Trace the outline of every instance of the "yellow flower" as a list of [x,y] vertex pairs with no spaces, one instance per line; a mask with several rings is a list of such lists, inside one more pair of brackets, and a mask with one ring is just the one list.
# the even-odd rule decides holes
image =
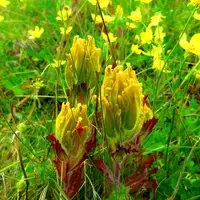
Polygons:
[[190,0],[190,3],[188,4],[192,4],[191,5],[200,7],[200,0]]
[[0,22],[4,20],[4,16],[0,15]]
[[118,16],[121,16],[122,18],[123,14],[123,7],[121,5],[117,5],[116,12],[114,13]]
[[153,64],[152,68],[157,70],[161,71],[164,65],[164,61],[159,57],[155,57],[153,60]]
[[[103,23],[102,20],[101,16],[99,15],[91,14],[91,16],[93,20],[94,22],[95,20],[95,24],[99,24]],[[108,16],[110,15],[104,15],[103,13],[103,18],[105,23],[109,23],[113,21],[114,21],[114,17]]]
[[122,144],[130,140],[140,131],[145,120],[152,118],[150,113],[147,108],[144,109],[143,103],[142,84],[138,82],[135,72],[129,64],[126,70],[123,70],[123,66],[119,65],[112,70],[112,66],[106,67],[105,72],[104,80],[101,88],[102,100],[103,111],[104,125],[105,134],[108,138],[110,142],[112,147],[115,148],[118,144]]
[[0,6],[5,7],[7,7],[10,3],[10,1],[6,0],[0,0]]
[[148,3],[152,2],[152,0],[139,0],[143,3]]
[[[99,0],[99,4],[102,9],[107,8],[108,4],[109,6],[110,0]],[[92,5],[96,5],[97,4],[97,0],[88,0]]]
[[196,79],[200,81],[200,71],[196,73]]
[[68,6],[64,6],[64,8],[63,9],[58,11],[57,14],[56,20],[59,20],[64,21],[68,19],[72,14],[72,9]]
[[136,25],[134,23],[126,22],[126,25],[128,29],[135,29],[136,27]]
[[95,45],[94,39],[92,36],[88,36],[88,38],[86,39],[82,39],[78,37],[80,36],[75,36],[73,40],[72,48],[70,49],[71,53],[67,55],[68,67],[67,65],[66,74],[68,87],[72,90],[73,86],[77,86],[82,84],[86,84],[86,88],[89,89],[93,88],[97,83],[97,74],[100,70],[100,66],[99,59],[101,51],[98,47],[97,49]]
[[60,33],[63,35],[68,35],[72,30],[72,26],[69,26],[69,28],[68,26],[66,30],[64,27],[60,27]]
[[61,67],[60,66],[65,64],[67,62],[63,60],[59,60],[53,59],[54,63],[51,63],[51,66],[55,68]]
[[[113,33],[108,33],[109,38],[111,43],[115,42],[117,39],[117,37],[114,37]],[[108,42],[107,35],[106,34],[102,32],[102,36],[105,41]]]
[[64,104],[63,102],[61,111],[57,117],[56,122],[56,138],[58,139],[62,146],[65,151],[70,166],[68,167],[71,169],[78,163],[85,153],[85,144],[87,140],[90,135],[90,122],[87,116],[87,106],[79,103],[76,107],[71,108],[69,103]]
[[36,25],[34,30],[29,30],[28,33],[30,34],[29,39],[31,39],[40,38],[44,31],[44,30],[42,27],[41,29],[37,26]]
[[134,53],[139,55],[143,52],[141,51],[143,50],[139,49],[139,45],[132,45],[131,49],[132,53]]
[[200,56],[200,33],[194,34],[191,39],[189,43],[187,40],[187,35],[184,33],[180,40],[179,45],[180,43],[180,46],[188,52],[192,53],[198,56]]
[[130,16],[127,17],[133,21],[140,22],[142,21],[142,15],[139,7],[137,7],[135,11],[132,11]]
[[151,22],[149,26],[157,26],[162,20],[162,18],[166,18],[160,13],[162,12],[158,12],[153,16],[151,18]]
[[193,19],[200,20],[200,12],[199,14],[196,10],[193,16],[195,18]]
[[157,26],[154,34],[154,39],[155,43],[162,43],[164,39],[164,38],[166,35],[167,34],[163,32],[163,27],[162,26],[158,26],[158,28]]
[[141,39],[141,43],[143,44],[147,44],[145,43],[150,44],[152,42],[153,36],[152,29],[151,28],[147,28],[146,31],[141,33],[140,35]]

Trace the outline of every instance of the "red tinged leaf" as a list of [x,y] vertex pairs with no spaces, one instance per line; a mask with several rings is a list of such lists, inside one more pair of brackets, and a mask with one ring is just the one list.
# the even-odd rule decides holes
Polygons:
[[154,200],[156,199],[156,192],[158,185],[156,181],[154,180],[149,180],[145,182],[144,181],[143,187],[147,189],[152,189],[153,197]]
[[114,180],[113,175],[111,171],[107,165],[105,163],[103,159],[98,159],[94,161],[94,165],[96,168],[97,169],[106,177],[108,182],[112,184],[114,184]]
[[76,128],[77,131],[80,135],[84,130],[84,128],[81,122],[79,122]]
[[85,149],[86,153],[89,153],[94,147],[98,146],[96,139],[96,129],[94,126],[92,129],[91,138],[87,141],[85,145]]
[[147,160],[142,161],[142,171],[143,171],[151,166],[156,159],[156,155],[152,155],[150,156],[146,159]]
[[83,165],[84,167],[83,162],[78,168],[70,172],[69,173],[64,181],[65,185],[65,193],[66,193],[68,197],[73,198],[78,192],[80,188],[81,184],[83,180],[83,176],[82,178],[83,172]]
[[158,120],[158,118],[157,120],[154,116],[153,118],[144,123],[142,129],[144,132],[148,132],[148,133],[152,132],[152,131]]

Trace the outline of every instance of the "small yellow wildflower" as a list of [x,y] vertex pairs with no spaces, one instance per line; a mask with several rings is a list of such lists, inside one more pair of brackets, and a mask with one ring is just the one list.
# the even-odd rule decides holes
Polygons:
[[126,22],[126,25],[128,29],[135,29],[136,27],[136,25],[134,23]]
[[29,30],[28,33],[30,34],[29,39],[31,39],[40,38],[44,31],[44,30],[42,27],[41,29],[37,26],[36,25],[34,30]]
[[151,28],[147,28],[146,31],[141,33],[140,35],[141,39],[141,43],[143,44],[147,44],[145,43],[150,44],[152,42],[153,36],[152,29]]
[[[105,8],[107,8],[108,4],[109,6],[110,0],[99,0],[99,4],[102,9]],[[92,5],[96,5],[97,4],[97,0],[88,0]]]
[[195,18],[193,19],[200,20],[200,12],[199,14],[196,10],[193,16]]
[[200,56],[200,33],[194,34],[191,39],[189,43],[187,40],[187,34],[186,36],[185,32],[180,40],[180,43],[179,41],[180,46],[188,52],[192,53],[198,56]]
[[4,20],[4,16],[0,15],[0,22]]
[[151,17],[151,21],[150,26],[157,26],[162,20],[162,18],[166,18],[160,13],[162,12],[158,12],[153,16]]
[[60,27],[60,33],[63,35],[68,35],[72,30],[72,26],[69,26],[69,28],[68,26],[66,30],[64,27]]
[[164,38],[166,35],[167,34],[163,32],[163,27],[162,26],[158,26],[158,28],[157,26],[154,34],[154,39],[155,43],[162,43],[164,39]]
[[152,0],[139,0],[143,3],[148,3],[152,2]]
[[153,60],[153,64],[152,68],[157,70],[161,71],[164,65],[164,61],[159,57],[155,57]]
[[139,7],[137,7],[135,11],[132,11],[130,16],[127,17],[133,21],[140,22],[142,21],[142,15]]
[[68,6],[64,6],[64,8],[63,9],[58,11],[57,14],[56,20],[59,20],[64,21],[68,19],[72,14],[72,9]]
[[5,7],[7,7],[10,3],[10,1],[6,0],[0,0],[0,6]]
[[121,16],[122,18],[123,14],[123,7],[121,5],[117,5],[115,14],[118,16]]
[[143,50],[139,49],[139,45],[134,45],[134,43],[131,47],[132,54],[133,53],[134,53],[138,55],[139,55],[143,52],[141,51]]
[[[113,33],[108,33],[108,37],[109,37],[111,43],[115,42],[117,39],[117,37],[114,37]],[[102,36],[105,41],[108,42],[107,35],[104,33],[102,33]]]
[[196,73],[196,79],[200,81],[200,71]]
[[[92,18],[95,22],[95,24],[99,24],[103,23],[102,20],[102,19],[100,15],[96,15],[92,13],[91,16]],[[113,21],[114,21],[114,17],[108,16],[110,15],[104,15],[103,13],[103,18],[105,23],[109,23]]]
[[190,0],[190,3],[188,4],[192,4],[191,5],[200,7],[200,0]]
[[63,60],[59,60],[53,59],[54,62],[52,63],[51,64],[52,67],[57,68],[65,64],[67,62]]

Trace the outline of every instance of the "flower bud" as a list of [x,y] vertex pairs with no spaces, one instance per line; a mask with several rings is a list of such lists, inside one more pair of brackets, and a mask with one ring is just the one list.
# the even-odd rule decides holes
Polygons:
[[79,86],[82,84],[86,84],[86,88],[89,89],[93,88],[97,83],[98,79],[97,78],[97,74],[100,70],[100,66],[99,59],[101,51],[98,47],[97,49],[95,45],[94,39],[92,36],[88,36],[88,38],[86,39],[82,39],[78,37],[80,36],[75,36],[73,40],[73,44],[71,49],[71,53],[67,55],[68,67],[67,65],[66,74],[68,87],[71,89],[75,86]]
[[71,108],[69,103],[65,103],[67,104],[62,104],[62,108],[61,111],[57,117],[56,122],[56,138],[58,139],[62,146],[65,151],[70,167],[71,168],[77,164],[82,158],[85,153],[85,144],[87,141],[90,135],[90,125],[89,120],[87,116],[87,106],[85,105],[78,104],[77,107]]
[[152,112],[145,102],[144,104],[143,101],[144,97],[142,93],[142,84],[138,81],[134,70],[132,70],[131,66],[127,66],[127,69],[123,70],[123,66],[118,66],[113,69],[109,65],[105,70],[105,75],[101,90],[102,96],[103,111],[104,123],[105,132],[107,136],[111,143],[112,147],[118,144],[122,144],[121,145],[130,140],[140,131],[145,121],[146,121],[152,118]]

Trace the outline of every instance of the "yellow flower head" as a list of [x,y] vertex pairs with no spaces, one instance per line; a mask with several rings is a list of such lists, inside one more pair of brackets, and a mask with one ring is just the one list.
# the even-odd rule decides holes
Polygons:
[[112,147],[116,147],[117,144],[122,144],[130,140],[140,131],[145,120],[152,118],[152,115],[145,109],[144,113],[142,88],[142,84],[138,82],[135,72],[132,69],[130,65],[128,65],[125,71],[122,66],[119,65],[112,70],[112,66],[106,67],[105,72],[104,80],[101,88],[103,111],[105,133],[111,143]]
[[78,37],[80,36],[75,36],[73,40],[73,42],[70,54],[67,54],[67,58],[68,64],[66,71],[67,83],[69,88],[72,89],[74,85],[86,84],[87,85],[87,89],[90,89],[94,87],[97,83],[97,74],[100,70],[100,66],[99,59],[101,51],[98,47],[97,49],[95,45],[94,39],[92,36],[88,36],[88,38],[86,39],[82,39]]
[[194,6],[200,7],[200,0],[190,0],[190,3],[188,3]]
[[121,5],[117,5],[116,12],[114,13],[118,16],[121,16],[122,18],[123,14],[123,7]]
[[142,15],[139,7],[137,7],[135,11],[132,11],[130,16],[127,17],[133,21],[140,22],[142,21]]
[[126,25],[128,29],[135,29],[136,27],[136,25],[134,23],[126,22]]
[[52,67],[57,68],[65,64],[67,62],[63,60],[59,60],[53,59],[54,63],[51,64]]
[[165,31],[164,33],[163,31],[163,27],[162,26],[158,26],[158,28],[157,26],[154,34],[154,39],[155,43],[163,43],[164,38],[166,35]]
[[56,137],[59,141],[61,144],[67,155],[68,156],[66,156],[68,160],[70,165],[69,167],[72,168],[79,162],[85,152],[85,144],[90,134],[90,124],[89,120],[87,116],[87,106],[85,105],[79,104],[75,107],[71,108],[69,103],[64,104],[63,102],[61,111],[57,117],[56,122]]
[[58,11],[57,14],[56,20],[66,21],[72,14],[72,9],[68,6],[64,6],[64,8],[63,9]]
[[40,38],[44,31],[44,30],[42,27],[41,29],[37,26],[36,25],[34,30],[29,30],[28,33],[30,34],[29,39],[31,39]]
[[139,0],[143,3],[148,3],[152,2],[152,0]]
[[153,37],[153,33],[151,28],[147,28],[145,32],[142,32],[140,35],[142,45],[143,44],[147,44],[145,43],[150,44],[152,41]]
[[153,16],[151,17],[151,21],[150,26],[156,26],[161,22],[163,18],[166,18],[160,13],[162,12],[158,12]]
[[69,26],[69,28],[68,26],[66,30],[64,27],[60,27],[60,33],[63,35],[68,35],[72,30],[72,26]]
[[194,34],[191,39],[189,43],[187,40],[187,35],[184,33],[180,40],[179,45],[180,43],[180,46],[188,52],[192,53],[198,56],[200,56],[200,33]]
[[10,1],[6,0],[0,0],[0,6],[5,7],[7,7],[10,3]]
[[133,44],[131,48],[132,53],[134,53],[139,55],[143,52],[141,51],[143,50],[139,49],[139,45],[135,45]]
[[[110,0],[99,0],[99,4],[102,9],[107,8],[108,4],[109,6]],[[92,5],[96,5],[97,4],[97,0],[88,0]]]
[[[117,39],[117,37],[114,37],[113,33],[108,33],[109,38],[111,43],[115,42]],[[102,36],[105,41],[108,42],[107,35],[106,34],[102,32]]]
[[[101,16],[100,15],[96,15],[92,13],[91,16],[93,20],[94,22],[95,20],[95,24],[99,24],[103,23],[102,20]],[[102,13],[103,14],[103,18],[105,23],[109,23],[113,21],[114,21],[114,17],[108,16],[110,15],[105,15]]]
[[195,18],[193,19],[200,20],[200,12],[199,14],[196,10],[193,16]]

